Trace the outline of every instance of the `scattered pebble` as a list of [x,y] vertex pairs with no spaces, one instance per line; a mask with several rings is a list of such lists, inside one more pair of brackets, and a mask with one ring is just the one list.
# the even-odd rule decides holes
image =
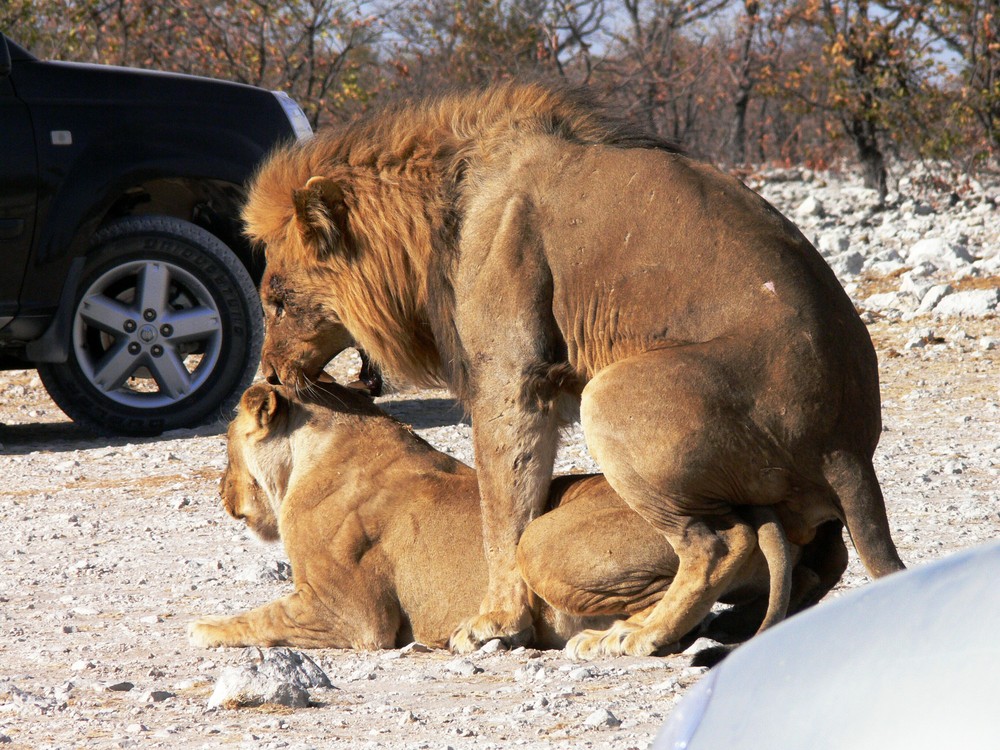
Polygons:
[[612,712],[605,708],[601,708],[596,710],[585,719],[584,724],[589,727],[596,728],[616,728],[620,726],[621,722]]

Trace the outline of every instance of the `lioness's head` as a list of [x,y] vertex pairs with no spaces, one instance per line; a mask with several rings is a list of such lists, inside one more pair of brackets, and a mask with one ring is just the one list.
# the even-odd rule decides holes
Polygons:
[[291,469],[287,435],[289,406],[287,401],[275,386],[263,382],[250,386],[242,396],[236,417],[230,423],[227,434],[227,464],[220,481],[220,492],[224,508],[235,519],[244,521],[258,536],[267,541],[276,541],[279,537],[277,511]]
[[229,425],[227,435],[227,464],[220,481],[220,492],[225,511],[238,520],[243,520],[258,536],[270,542],[279,539],[279,514],[294,470],[309,473],[318,466],[330,468],[330,451],[365,438],[366,432],[359,426],[379,419],[397,424],[378,408],[364,391],[330,382],[317,382],[300,392],[290,386],[259,382],[249,387],[241,398],[236,416]]

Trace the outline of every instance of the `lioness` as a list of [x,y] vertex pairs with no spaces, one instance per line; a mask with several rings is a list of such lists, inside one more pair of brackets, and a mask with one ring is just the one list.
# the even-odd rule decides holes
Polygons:
[[[247,390],[228,432],[228,463],[220,485],[225,509],[267,541],[282,538],[293,570],[295,593],[235,617],[205,617],[190,626],[191,639],[199,645],[388,648],[416,639],[429,645],[444,646],[455,627],[476,610],[487,584],[475,471],[431,447],[405,426],[383,412],[357,391],[332,384],[317,385],[305,397],[294,397],[286,387],[260,383]],[[560,646],[583,626],[609,623],[612,616],[632,614],[656,604],[676,571],[677,559],[655,530],[620,501],[601,476],[558,478],[549,497],[552,510],[528,526],[517,549],[521,574],[552,607],[537,600],[533,610],[537,646]],[[792,555],[777,524],[761,523],[761,549],[747,557],[727,594],[731,602],[771,597],[762,628],[781,618],[792,594],[789,585]],[[796,570],[793,610],[822,595],[837,579],[821,582],[801,565]]]
[[862,561],[874,577],[902,569],[871,460],[881,431],[876,355],[865,327],[828,265],[795,227],[746,186],[594,106],[579,92],[511,83],[476,93],[397,107],[274,152],[255,177],[244,213],[250,237],[266,246],[268,269],[261,286],[267,321],[263,360],[270,377],[299,386],[318,374],[348,333],[389,375],[420,383],[445,381],[471,414],[490,583],[478,613],[456,631],[451,643],[464,651],[498,635],[514,642],[531,632],[530,594],[516,567],[516,545],[527,524],[545,507],[560,423],[578,406],[589,449],[617,494],[659,532],[680,558],[678,573],[660,603],[601,634],[584,633],[570,645],[577,654],[646,654],[675,641],[702,619],[757,546],[752,526],[733,508],[752,505],[773,507],[790,539],[801,546],[825,520],[844,521]]

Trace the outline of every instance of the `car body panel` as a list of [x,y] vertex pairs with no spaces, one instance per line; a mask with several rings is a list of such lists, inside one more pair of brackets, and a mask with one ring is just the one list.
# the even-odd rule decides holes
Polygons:
[[3,125],[2,167],[0,171],[0,259],[4,267],[0,277],[0,329],[17,311],[17,303],[34,232],[38,176],[33,127],[28,107],[16,97],[9,78],[0,77],[0,121]]
[[[1000,688],[1000,639],[996,638],[1000,615],[1000,544],[989,544],[905,572],[894,574],[795,616],[736,650],[711,672],[711,684],[692,697],[701,718],[691,716],[683,700],[654,745],[654,750],[742,750],[802,750],[889,748],[995,747],[1000,735],[1000,715],[995,707]],[[682,720],[696,728],[689,740],[676,732]]]
[[[27,252],[22,243],[0,242],[4,266],[13,270],[0,286],[0,316],[18,316],[4,329],[0,325],[0,339],[28,341],[42,334],[57,309],[63,288],[56,281],[66,278],[73,260],[87,252],[91,236],[120,204],[130,188],[170,180],[210,180],[239,189],[268,150],[295,136],[284,110],[272,92],[245,85],[190,76],[117,67],[38,60],[11,43],[12,71],[0,80],[4,130],[30,113],[36,156],[34,232]],[[5,146],[0,175],[0,209],[25,211],[27,177],[14,178],[7,171],[15,166],[5,156],[16,150]],[[16,152],[20,161],[26,161],[27,136],[22,131]],[[15,167],[23,175],[29,167],[22,164]]]

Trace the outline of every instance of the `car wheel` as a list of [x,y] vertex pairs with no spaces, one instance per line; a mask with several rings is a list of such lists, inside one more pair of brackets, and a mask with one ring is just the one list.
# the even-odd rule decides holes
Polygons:
[[38,365],[39,376],[52,398],[73,420],[100,434],[155,435],[164,431],[229,417],[243,390],[250,384],[258,366],[263,336],[262,312],[257,291],[243,264],[223,242],[198,226],[175,218],[159,216],[133,216],[112,223],[95,235],[94,248],[82,273],[72,311],[68,361]]

